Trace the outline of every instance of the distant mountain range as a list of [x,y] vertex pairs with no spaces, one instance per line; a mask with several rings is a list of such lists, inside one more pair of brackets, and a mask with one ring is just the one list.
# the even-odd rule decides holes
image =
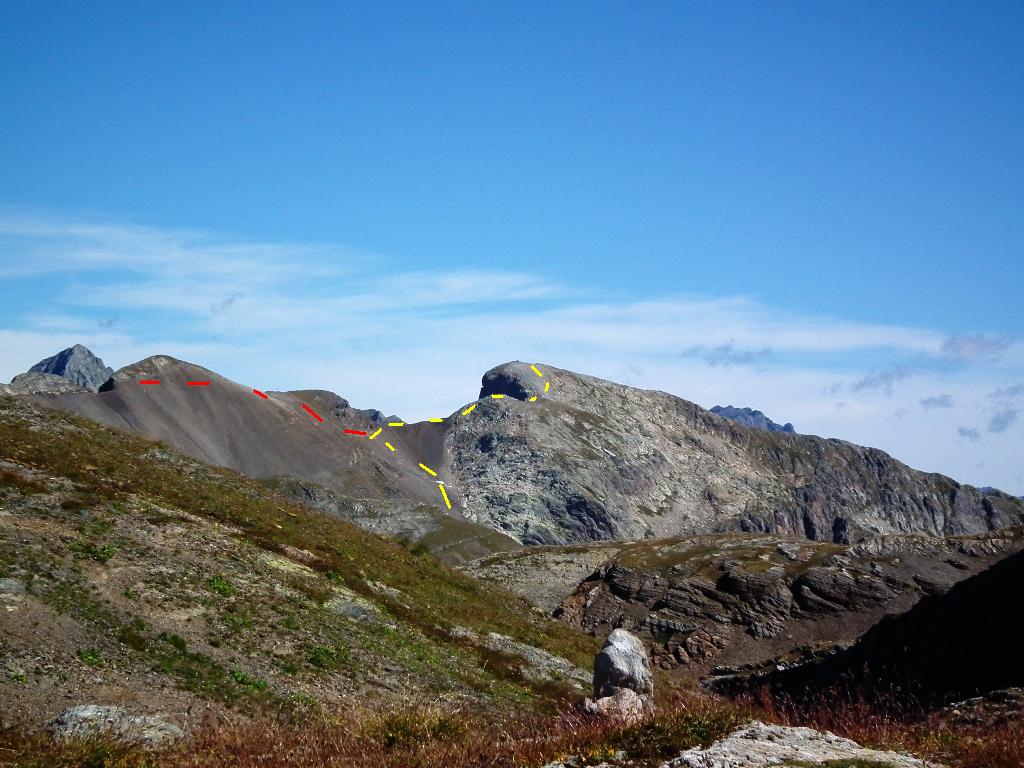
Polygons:
[[[885,533],[918,532],[934,535],[982,533],[1024,522],[1024,504],[1004,494],[988,494],[938,474],[915,471],[879,450],[767,427],[773,423],[756,410],[732,409],[764,420],[765,426],[752,429],[670,394],[636,389],[554,367],[520,363],[510,362],[485,373],[477,401],[439,421],[388,427],[378,411],[353,409],[343,397],[327,391],[268,392],[266,398],[207,369],[165,356],[154,356],[116,371],[97,392],[55,386],[51,394],[27,394],[40,403],[163,442],[208,463],[230,467],[257,478],[286,478],[297,493],[376,530],[430,542],[432,548],[468,554],[481,548],[678,536],[721,531],[769,532],[846,543]],[[40,364],[95,386],[103,364],[83,347],[74,347]],[[379,440],[343,433],[345,429],[370,433],[385,430]],[[443,481],[452,509],[443,507],[437,481]],[[202,379],[211,385],[189,388],[187,381]],[[162,386],[139,386],[144,379],[159,379]],[[303,404],[318,415],[319,423],[303,410]]]
[[734,421],[747,427],[759,429],[769,432],[782,432],[792,434],[796,433],[794,426],[790,422],[783,425],[777,424],[759,410],[754,410],[748,407],[738,408],[730,405],[728,406],[715,406],[710,409],[711,412]]

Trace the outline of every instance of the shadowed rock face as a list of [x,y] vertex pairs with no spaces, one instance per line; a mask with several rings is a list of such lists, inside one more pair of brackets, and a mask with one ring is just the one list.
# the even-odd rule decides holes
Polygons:
[[795,699],[816,696],[833,685],[851,686],[857,691],[907,694],[928,706],[1024,684],[1024,656],[1021,652],[1021,639],[1024,635],[1024,616],[1019,609],[1019,600],[1024,591],[1024,553],[1017,553],[954,586],[947,593],[924,597],[913,608],[900,616],[884,618],[853,646],[819,662],[772,674],[759,681]]
[[556,544],[613,539],[659,538],[725,530],[777,533],[822,541],[853,542],[879,534],[917,532],[938,535],[980,533],[1024,522],[1024,505],[1008,496],[984,493],[940,475],[915,471],[881,451],[838,440],[745,428],[680,398],[660,392],[641,390],[543,365],[543,380],[526,363],[512,362],[485,373],[479,406],[470,417],[446,425],[443,462],[461,492],[460,507],[467,517],[529,544]]
[[29,373],[44,373],[62,377],[85,389],[96,392],[114,372],[87,348],[79,343],[51,357],[44,359],[30,368]]
[[778,432],[795,433],[795,428],[790,422],[780,426],[758,410],[753,410],[747,407],[739,408],[730,405],[728,406],[715,406],[710,409],[711,412],[748,427],[770,432]]

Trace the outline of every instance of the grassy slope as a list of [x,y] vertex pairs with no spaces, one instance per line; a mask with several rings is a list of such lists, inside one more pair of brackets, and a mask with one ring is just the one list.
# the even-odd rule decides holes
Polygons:
[[[0,459],[7,461],[0,488],[4,516],[0,518],[0,576],[15,576],[28,584],[26,599],[49,624],[71,624],[70,634],[87,645],[55,665],[147,675],[146,686],[172,684],[201,698],[255,710],[328,701],[340,691],[364,698],[380,694],[453,694],[499,705],[533,706],[558,696],[559,684],[529,682],[520,672],[521,659],[496,653],[449,631],[464,626],[480,634],[498,632],[588,667],[598,641],[536,614],[523,599],[458,573],[428,555],[412,553],[392,541],[309,509],[231,471],[211,468],[152,443],[11,398],[0,398]],[[12,664],[2,685],[23,697],[48,674]],[[26,650],[8,646],[3,653],[16,662]],[[59,685],[69,672],[50,673]]]

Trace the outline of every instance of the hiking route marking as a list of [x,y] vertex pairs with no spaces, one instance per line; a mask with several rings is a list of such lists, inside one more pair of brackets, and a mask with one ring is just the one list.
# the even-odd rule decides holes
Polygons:
[[[343,428],[342,433],[357,436],[363,436],[372,441],[376,439],[383,431],[385,427],[380,427],[369,436],[366,431],[348,428]],[[436,480],[444,504],[449,511],[453,508],[445,487],[444,480]],[[301,408],[313,419],[319,424],[324,423],[324,418],[305,403],[301,403]],[[438,477],[438,473],[423,463],[418,463],[419,468],[429,475],[434,478]],[[210,381],[203,381],[189,381],[185,384],[190,387],[210,387]],[[136,382],[140,385],[158,385],[162,382],[157,379],[142,379]],[[406,425],[404,421],[387,422],[387,429],[397,429]],[[470,405],[459,414],[466,417],[475,410],[479,402]],[[269,400],[269,395],[253,387],[252,393],[264,400]],[[544,373],[535,365],[531,363],[530,368],[539,378],[544,379]],[[393,454],[397,449],[391,442],[384,440],[384,446]],[[443,423],[445,419],[438,417],[427,419],[427,423]],[[506,394],[491,394],[490,398],[496,400],[504,399]],[[543,393],[549,392],[551,381],[545,379]],[[538,400],[538,395],[533,395],[526,400],[532,403]]]

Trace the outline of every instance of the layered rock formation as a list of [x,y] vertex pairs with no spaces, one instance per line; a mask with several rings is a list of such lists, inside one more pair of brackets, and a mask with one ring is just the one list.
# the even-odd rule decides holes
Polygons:
[[[543,547],[494,555],[467,566],[472,573],[498,582],[549,608],[551,595],[559,590],[567,596],[555,614],[599,637],[620,626],[636,633],[650,646],[655,664],[694,677],[747,673],[764,664],[789,666],[839,645],[852,643],[884,615],[905,612],[924,596],[944,594],[955,584],[1024,549],[1024,532],[1017,530],[965,537],[939,538],[917,535],[882,536],[849,546],[762,534],[714,534],[677,539],[566,547]],[[581,568],[591,573],[580,581]]]
[[992,691],[1024,685],[1024,657],[1021,653],[1024,619],[1016,604],[1024,590],[1024,551],[1006,558],[990,568],[959,583],[945,593],[925,597],[910,610],[899,616],[888,616],[869,630],[856,644],[818,662],[772,673],[757,680],[793,699],[818,696],[834,686],[887,696],[904,694],[929,707]]

